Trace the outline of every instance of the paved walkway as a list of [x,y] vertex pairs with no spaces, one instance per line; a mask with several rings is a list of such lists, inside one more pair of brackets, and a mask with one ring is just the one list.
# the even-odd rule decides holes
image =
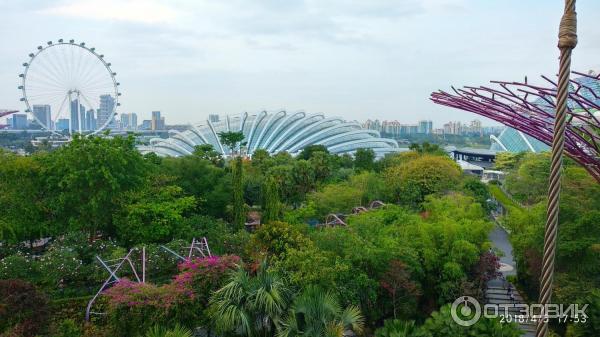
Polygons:
[[512,275],[516,275],[516,264],[513,256],[513,252],[511,242],[510,244],[508,233],[498,225],[497,224],[489,235],[489,239],[493,244],[496,249],[502,251],[503,255],[500,259],[501,265],[501,271],[505,276]]
[[[516,264],[514,260],[512,246],[509,240],[508,233],[502,228],[496,224],[494,229],[489,235],[489,239],[495,248],[504,254],[500,259],[501,264],[500,271],[503,275],[503,279],[498,278],[489,281],[486,288],[486,303],[493,304],[507,304],[513,307],[508,309],[510,314],[515,316],[523,313],[513,306],[525,303],[521,295],[516,288],[512,285],[514,300],[510,298],[508,288],[509,283],[505,281],[506,276],[512,275],[516,275]],[[535,324],[530,322],[526,323],[521,323],[520,326],[525,332],[524,337],[535,337]]]

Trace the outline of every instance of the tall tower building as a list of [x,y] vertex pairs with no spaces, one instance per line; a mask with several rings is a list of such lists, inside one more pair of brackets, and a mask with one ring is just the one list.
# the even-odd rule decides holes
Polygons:
[[418,123],[418,133],[423,134],[429,134],[431,133],[433,128],[432,125],[433,124],[431,120],[420,120]]
[[85,111],[86,111],[84,106],[80,104],[78,99],[74,99],[76,100],[71,101],[70,109],[70,118],[71,124],[70,129],[74,131],[84,130],[85,128]]
[[93,109],[89,109],[86,113],[86,117],[85,120],[86,122],[85,129],[88,130],[92,131],[96,130],[96,120],[95,116],[94,111]]
[[33,114],[35,118],[36,119],[41,123],[42,128],[47,128],[45,129],[51,130],[52,128],[51,111],[51,106],[49,105],[33,105],[32,110],[33,108]]
[[110,95],[100,95],[100,105],[98,111],[96,122],[96,129],[97,129],[103,126],[107,123],[107,121],[111,120],[113,116],[115,106],[115,102],[114,98]]
[[152,111],[151,128],[153,130],[163,130],[165,127],[165,122],[164,117],[161,117],[161,112],[159,111]]
[[131,130],[137,130],[137,114],[135,113],[130,113],[129,116],[129,125]]

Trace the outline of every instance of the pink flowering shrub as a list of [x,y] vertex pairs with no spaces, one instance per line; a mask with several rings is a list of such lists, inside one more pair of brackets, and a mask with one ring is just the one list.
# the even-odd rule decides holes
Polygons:
[[[212,292],[218,289],[222,284],[224,277],[229,271],[234,269],[237,265],[241,263],[241,259],[238,256],[228,255],[218,257],[216,256],[205,258],[199,258],[184,262],[179,265],[180,274],[175,277],[172,283],[178,291],[182,294],[195,297],[196,300],[206,306]],[[185,291],[191,289],[191,295]]]
[[196,258],[190,261],[186,261],[177,266],[180,272],[169,283],[159,286],[148,283],[138,283],[124,278],[104,292],[108,300],[109,317],[117,335],[129,335],[137,331],[143,331],[153,325],[168,325],[177,322],[191,328],[209,323],[206,311],[211,293],[221,287],[227,273],[241,262],[238,256],[225,255],[220,257]]

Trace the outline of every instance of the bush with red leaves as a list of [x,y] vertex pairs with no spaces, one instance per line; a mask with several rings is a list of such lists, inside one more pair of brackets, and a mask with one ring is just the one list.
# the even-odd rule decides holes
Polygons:
[[15,336],[32,337],[44,332],[47,327],[49,313],[46,297],[41,293],[31,284],[22,280],[16,279],[0,280],[0,336]]

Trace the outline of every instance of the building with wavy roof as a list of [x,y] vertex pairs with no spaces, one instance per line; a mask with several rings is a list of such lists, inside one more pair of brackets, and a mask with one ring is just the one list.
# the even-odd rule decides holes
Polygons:
[[498,136],[490,135],[491,145],[490,150],[501,152],[503,151],[516,153],[521,152],[535,152],[533,153],[547,151],[551,148],[542,142],[522,132],[510,127],[506,127]]
[[243,113],[239,115],[219,117],[218,119],[214,116],[202,123],[190,126],[188,130],[183,131],[169,130],[170,137],[165,139],[161,138],[150,139],[150,144],[137,147],[143,154],[153,152],[160,156],[182,156],[192,154],[196,145],[209,144],[225,156],[230,155],[230,149],[221,143],[218,133],[231,131],[233,132],[242,131],[245,137],[245,152],[251,156],[257,149],[264,149],[272,154],[285,151],[293,155],[297,154],[305,147],[311,145],[324,145],[333,154],[353,153],[360,148],[372,149],[379,158],[388,153],[400,151],[396,140],[381,137],[378,131],[365,129],[357,122],[349,122],[337,117],[327,117],[321,113],[290,112],[282,111],[271,113],[263,111],[256,114]]

